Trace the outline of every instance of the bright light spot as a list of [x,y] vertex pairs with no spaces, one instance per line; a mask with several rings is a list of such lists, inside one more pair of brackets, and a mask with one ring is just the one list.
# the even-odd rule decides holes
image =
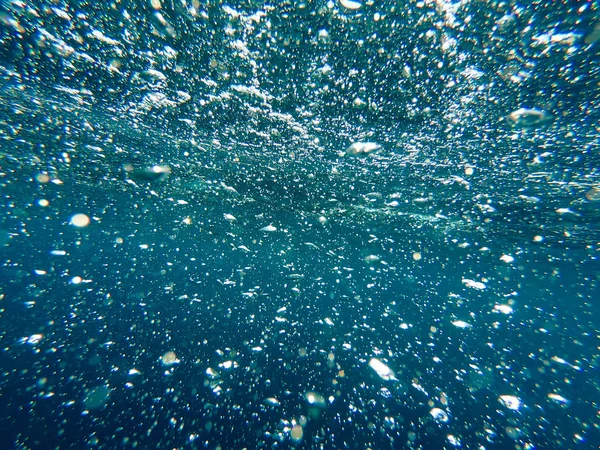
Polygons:
[[396,380],[395,375],[393,371],[386,365],[376,358],[372,358],[369,362],[369,366],[384,380]]
[[[326,407],[326,402],[325,398],[321,395],[315,392],[308,392],[304,394],[304,396],[306,400],[311,407],[314,407],[322,409]],[[312,412],[317,413],[316,409]]]
[[344,7],[351,10],[356,10],[361,8],[362,4],[356,1],[352,0],[340,0],[340,4]]
[[75,214],[75,215],[71,217],[70,223],[75,226],[78,227],[84,227],[88,226],[90,222],[90,218],[87,215],[83,214]]
[[219,367],[221,367],[225,369],[229,369],[233,367],[233,361],[226,361],[224,362],[219,364]]
[[505,314],[510,314],[513,312],[513,308],[508,305],[504,304],[496,304],[493,309],[495,312],[499,312]]
[[443,410],[439,408],[433,408],[430,412],[431,416],[438,422],[440,422],[444,423],[448,422],[449,418],[446,412]]
[[554,393],[549,393],[548,396],[548,398],[560,404],[565,405],[569,405],[570,403],[570,401],[562,396],[558,394]]
[[519,410],[521,403],[519,399],[515,396],[509,395],[500,395],[499,400],[503,405],[509,409],[514,410]]
[[479,290],[484,290],[487,286],[483,283],[468,279],[462,279],[463,284],[468,287],[471,288]]
[[366,263],[371,264],[376,263],[381,261],[380,257],[376,255],[369,255],[365,257],[364,260]]
[[43,334],[34,334],[26,338],[26,343],[31,345],[35,345],[39,343],[43,338],[44,337]]
[[163,365],[166,366],[170,366],[176,364],[180,362],[176,355],[173,351],[169,351],[164,354],[161,359]]
[[292,428],[291,433],[291,438],[295,441],[299,441],[302,439],[303,435],[303,429],[301,425],[296,425]]

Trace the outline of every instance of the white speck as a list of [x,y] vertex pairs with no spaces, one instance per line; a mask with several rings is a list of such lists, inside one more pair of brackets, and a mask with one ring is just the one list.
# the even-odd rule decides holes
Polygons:
[[483,283],[468,279],[463,278],[462,281],[467,287],[479,290],[484,290],[487,286]]
[[433,199],[430,197],[419,197],[412,199],[413,204],[414,203],[420,204],[424,204],[429,202]]
[[329,318],[325,318],[324,320],[327,325],[332,326],[334,325],[334,322]]
[[53,250],[49,253],[56,256],[65,256],[67,254],[66,251],[62,250]]
[[128,375],[132,376],[135,375],[139,375],[141,372],[138,370],[134,368],[129,370]]
[[562,215],[567,214],[577,216],[579,217],[581,215],[578,213],[573,211],[569,208],[558,208],[555,212]]
[[87,215],[83,214],[76,214],[70,218],[70,223],[73,225],[77,227],[85,227],[90,224],[90,219]]
[[275,312],[280,313],[285,312],[287,308],[284,306],[280,308]]
[[357,10],[361,8],[362,4],[356,1],[352,0],[340,0],[340,4],[344,7],[350,10]]
[[375,143],[369,142],[355,142],[349,146],[346,150],[346,154],[353,156],[367,155],[377,153],[381,148],[381,146]]
[[449,417],[445,411],[439,408],[432,408],[430,412],[431,416],[438,422],[446,423],[449,419]]
[[515,396],[509,395],[500,395],[499,400],[503,405],[509,409],[514,410],[519,410],[521,403],[519,399]]
[[387,380],[396,380],[394,372],[386,365],[376,358],[372,358],[368,364],[382,379]]
[[43,334],[34,334],[25,339],[25,343],[32,345],[35,345],[39,343],[43,338]]
[[229,369],[235,366],[233,361],[226,361],[224,362],[219,364],[219,367],[221,367],[225,369]]
[[545,111],[536,109],[520,108],[510,113],[507,117],[507,121],[511,126],[519,128],[531,128],[547,124],[553,120],[552,115]]
[[472,326],[472,325],[468,323],[461,320],[458,320],[451,323],[458,328],[464,328],[462,329],[471,328]]
[[304,395],[309,404],[315,406],[324,407],[326,404],[325,398],[321,395],[315,392],[308,392]]
[[116,46],[120,45],[120,42],[114,39],[108,37],[98,30],[93,30],[92,32],[87,35],[94,38],[95,38],[107,44]]
[[263,348],[259,346],[256,346],[252,348],[252,351],[256,352],[260,352],[264,349]]
[[550,359],[554,362],[568,366],[575,370],[580,371],[582,370],[580,366],[577,366],[570,363],[562,358],[555,356],[554,356]]
[[225,213],[224,216],[225,220],[230,221],[228,222],[232,222],[236,220],[236,219],[233,215]]
[[353,104],[355,107],[360,108],[365,107],[367,103],[365,102],[361,99],[357,97],[357,98],[354,99]]
[[238,193],[235,188],[231,187],[232,186],[227,186],[225,183],[221,182],[221,187],[227,191],[233,193],[237,194]]
[[177,364],[181,361],[177,358],[176,354],[172,351],[168,351],[161,357],[161,361],[164,366],[170,366],[176,364]]
[[524,201],[530,203],[539,203],[540,201],[540,199],[538,197],[532,196],[519,195],[519,198]]
[[451,445],[455,447],[460,447],[461,445],[460,439],[454,436],[449,434],[446,438]]
[[496,211],[495,208],[488,204],[477,204],[476,206],[484,213],[492,213]]
[[271,406],[280,406],[280,402],[277,398],[271,397],[267,398],[264,401],[265,404]]
[[428,392],[419,384],[414,382],[410,384],[412,385],[411,386],[420,392],[422,392],[425,396],[429,396]]
[[514,261],[514,257],[513,257],[509,255],[504,254],[500,257],[500,261],[501,260],[507,263],[512,263]]
[[548,398],[560,404],[567,405],[571,404],[570,403],[570,401],[562,396],[558,394],[554,393],[550,393],[546,396],[548,396]]
[[161,72],[157,70],[153,69],[149,69],[143,72],[143,74],[148,76],[148,78],[152,78],[156,80],[163,81],[167,80],[167,77]]
[[35,274],[40,275],[45,275],[48,273],[44,270],[41,270],[38,269],[34,270]]
[[505,314],[510,314],[513,312],[513,308],[511,306],[504,304],[496,304],[493,309],[495,313],[496,312],[497,312]]
[[72,20],[70,15],[66,12],[56,7],[51,7],[52,11],[59,17],[65,20],[69,20],[68,21]]
[[274,226],[270,224],[270,225],[264,227],[260,229],[260,231],[269,232],[273,232],[277,230],[278,229]]
[[376,263],[381,261],[380,257],[376,255],[369,255],[365,257],[364,260],[367,264],[371,264]]

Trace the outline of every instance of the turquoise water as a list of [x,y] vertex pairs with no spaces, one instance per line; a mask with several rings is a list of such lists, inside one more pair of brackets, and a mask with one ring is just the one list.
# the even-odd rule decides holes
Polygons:
[[397,448],[420,449],[457,448],[515,449],[596,448],[600,442],[597,311],[600,228],[599,134],[600,18],[596,3],[549,2],[532,5],[466,1],[192,2],[176,1],[23,3],[15,0],[0,7],[0,199],[3,213],[0,217],[0,448]]

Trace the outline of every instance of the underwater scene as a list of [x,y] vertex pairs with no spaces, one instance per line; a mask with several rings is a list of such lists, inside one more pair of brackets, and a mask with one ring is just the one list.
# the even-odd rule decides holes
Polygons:
[[600,5],[595,1],[435,0],[110,0],[2,0],[0,10],[0,450],[75,449],[598,449],[600,440]]

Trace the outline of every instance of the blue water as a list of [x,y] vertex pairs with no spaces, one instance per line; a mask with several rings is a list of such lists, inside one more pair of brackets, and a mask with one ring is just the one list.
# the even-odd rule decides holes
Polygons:
[[94,4],[73,1],[26,4],[15,0],[0,7],[0,449],[230,448],[591,449],[600,445],[598,319],[600,216],[599,143],[600,20],[596,4],[571,2],[523,5],[493,2],[261,2],[212,3],[165,1]]

